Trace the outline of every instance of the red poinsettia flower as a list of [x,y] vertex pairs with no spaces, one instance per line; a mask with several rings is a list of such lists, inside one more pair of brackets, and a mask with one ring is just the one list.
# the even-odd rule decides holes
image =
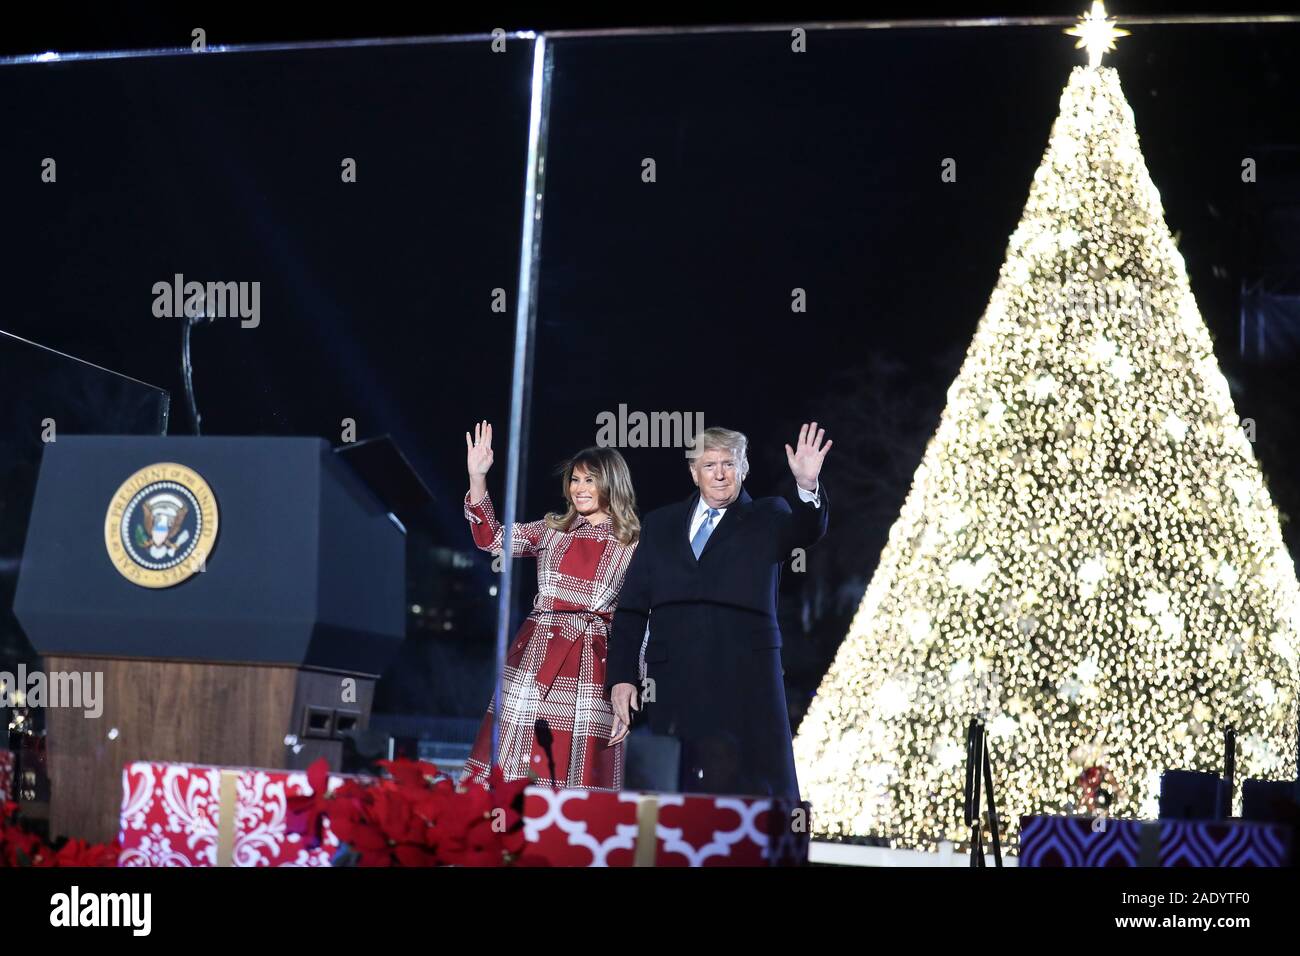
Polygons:
[[473,815],[465,814],[460,827],[451,839],[443,852],[444,858],[451,864],[460,866],[489,867],[503,865],[504,859],[500,844],[499,834],[493,830],[491,816],[484,814]]
[[15,825],[11,825],[6,829],[3,842],[5,855],[4,864],[11,867],[24,866],[53,866],[54,856],[38,835],[30,833]]
[[64,867],[73,866],[114,867],[120,852],[120,845],[116,840],[108,844],[89,844],[83,840],[64,840],[57,851],[49,845],[38,835],[27,830],[18,819],[19,805],[10,801],[0,804],[0,866]]
[[389,866],[394,864],[393,851],[400,845],[419,845],[423,825],[412,816],[409,805],[397,790],[375,786],[357,806],[357,812],[340,828],[339,837],[359,854],[359,866]]
[[366,865],[387,865],[380,859],[386,857],[388,845],[387,839],[371,817],[371,807],[374,797],[373,792],[344,793],[340,791],[331,803],[329,818],[331,828],[341,842],[354,850],[366,860]]
[[405,793],[396,789],[386,789],[377,793],[373,805],[374,818],[392,845],[406,844],[423,845],[425,826],[424,822],[414,814],[412,804]]
[[374,791],[372,787],[358,780],[346,780],[330,795],[327,813],[332,821],[334,813],[338,812],[339,804],[354,809],[366,804]]
[[458,787],[454,799],[449,802],[439,821],[442,838],[439,848],[440,856],[444,863],[451,865],[474,865],[469,854],[471,846],[470,832],[476,824],[491,821],[491,802],[485,788],[478,784],[473,783]]
[[0,804],[0,826],[2,826],[16,817],[20,809],[20,805],[13,801],[7,800]]
[[286,801],[286,828],[289,833],[294,833],[304,837],[308,849],[320,846],[322,835],[322,819],[328,815],[331,797],[328,793],[329,764],[325,758],[319,758],[306,771],[311,794],[298,792],[288,795]]
[[438,865],[439,861],[438,854],[433,850],[425,847],[408,844],[403,844],[393,848],[393,855],[396,865],[406,867],[430,867]]
[[523,791],[530,781],[524,780],[506,783],[498,771],[491,778],[494,785],[491,789],[480,780],[468,781],[456,789],[456,797],[440,822],[444,838],[439,850],[447,863],[465,866],[502,866],[515,862],[525,847],[522,825]]
[[498,770],[493,776],[493,795],[494,805],[504,811],[505,832],[501,834],[503,850],[508,854],[507,861],[512,862],[520,856],[526,844],[524,832],[524,812],[527,787],[533,782],[529,779],[523,778],[509,782],[505,782]]
[[416,795],[411,802],[411,811],[419,826],[414,836],[426,849],[436,852],[443,843],[448,829],[446,825],[447,813],[456,797],[455,787],[447,780],[443,780]]
[[448,778],[442,778],[418,790],[407,791],[408,797],[412,802],[413,807],[424,812],[428,818],[434,819],[455,795],[456,791],[455,785]]
[[494,805],[506,809],[510,827],[522,822],[526,788],[531,785],[531,779],[523,778],[509,782],[505,781],[499,770],[495,768],[492,777],[491,791]]
[[[346,860],[364,866],[423,866],[446,865],[495,866],[515,864],[544,865],[546,861],[522,856],[526,846],[523,834],[524,791],[530,780],[506,782],[498,770],[491,778],[491,787],[480,780],[458,785],[431,763],[401,758],[377,763],[388,775],[374,782],[347,781],[325,800],[298,798],[292,807],[304,827],[319,829],[324,816],[340,841],[352,852]],[[327,773],[322,760],[308,772],[314,790],[322,794]]]
[[91,844],[79,839],[71,839],[66,842],[54,856],[54,865],[58,867],[115,867],[120,853],[120,845],[116,840],[107,844]]
[[346,795],[337,792],[331,803],[328,815],[330,827],[341,842],[349,844],[353,842],[353,831],[365,818],[364,802],[367,798],[360,795]]
[[387,771],[400,788],[424,788],[443,775],[436,765],[422,761],[413,761],[406,758],[399,758],[393,761],[385,760],[376,761],[376,765]]
[[369,821],[363,820],[356,827],[348,844],[358,855],[357,865],[369,867],[386,867],[392,865],[392,848],[389,841],[380,828]]

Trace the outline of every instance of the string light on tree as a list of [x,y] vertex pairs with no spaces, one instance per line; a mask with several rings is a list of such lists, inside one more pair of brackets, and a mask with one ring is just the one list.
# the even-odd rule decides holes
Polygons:
[[973,713],[985,717],[993,743],[996,791],[1012,847],[1019,815],[1076,810],[1079,746],[1104,738],[1117,792],[1109,813],[1154,817],[1160,772],[1166,768],[1220,770],[1222,726],[1231,723],[1239,732],[1238,778],[1290,778],[1295,770],[1300,614],[1300,587],[1250,443],[1245,437],[1139,146],[1134,118],[1114,69],[1099,63],[1120,32],[1097,3],[1074,31],[1090,62],[1074,69],[993,293],[855,619],[796,736],[795,751],[803,793],[816,806],[815,827],[822,834],[884,836],[899,846],[932,847],[941,839],[963,844],[968,834],[960,819],[965,725]]

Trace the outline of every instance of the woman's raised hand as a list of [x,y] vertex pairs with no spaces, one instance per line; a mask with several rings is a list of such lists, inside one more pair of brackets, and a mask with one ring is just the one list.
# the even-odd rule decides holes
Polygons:
[[468,431],[465,436],[467,445],[467,470],[471,476],[487,474],[493,462],[492,439],[492,426],[486,420],[476,424],[473,437]]

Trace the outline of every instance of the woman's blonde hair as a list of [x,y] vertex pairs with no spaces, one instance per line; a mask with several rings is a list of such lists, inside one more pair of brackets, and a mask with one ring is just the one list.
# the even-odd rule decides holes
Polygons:
[[562,476],[562,492],[568,505],[566,513],[548,513],[543,520],[550,527],[559,531],[567,531],[578,515],[570,496],[570,482],[574,471],[580,464],[595,478],[600,505],[608,510],[613,534],[621,544],[628,545],[635,543],[639,538],[640,524],[636,511],[636,501],[629,469],[624,458],[615,448],[591,447],[580,451],[558,467],[556,473]]

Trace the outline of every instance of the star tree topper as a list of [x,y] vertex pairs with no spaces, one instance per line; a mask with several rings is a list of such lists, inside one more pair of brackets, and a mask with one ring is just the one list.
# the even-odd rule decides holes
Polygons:
[[1080,17],[1078,24],[1065,30],[1065,34],[1080,37],[1074,48],[1086,48],[1089,56],[1089,65],[1094,68],[1100,65],[1104,53],[1116,49],[1115,42],[1117,38],[1130,35],[1129,31],[1117,28],[1113,19],[1108,19],[1104,5],[1100,0],[1093,0],[1090,12]]

